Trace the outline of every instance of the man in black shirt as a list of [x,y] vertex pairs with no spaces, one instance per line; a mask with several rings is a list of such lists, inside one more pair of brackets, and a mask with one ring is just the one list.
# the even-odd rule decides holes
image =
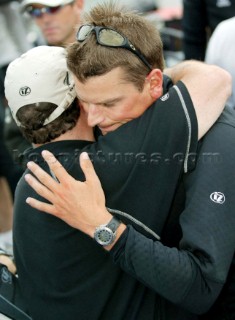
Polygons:
[[[131,231],[147,239],[159,239],[171,205],[177,183],[182,171],[190,170],[189,154],[196,151],[197,128],[192,99],[197,113],[199,138],[206,132],[226,100],[230,90],[230,79],[225,71],[214,67],[191,62],[172,69],[170,75],[176,84],[163,96],[162,81],[162,71],[163,65],[161,41],[158,45],[159,53],[157,57],[155,44],[150,58],[145,47],[144,53],[154,68],[149,71],[149,64],[139,51],[135,58],[135,51],[113,48],[107,51],[107,58],[112,51],[112,60],[94,56],[95,50],[88,58],[92,73],[88,75],[88,80],[80,83],[84,90],[77,92],[84,94],[80,97],[83,107],[87,110],[89,124],[97,115],[104,120],[98,124],[103,133],[110,131],[107,135],[99,137],[96,143],[86,146],[78,141],[57,141],[47,145],[47,149],[55,153],[73,176],[77,179],[84,178],[78,166],[78,157],[81,149],[88,151],[93,158],[96,169],[102,177],[102,184],[107,195],[107,203],[110,207],[129,211],[129,215],[121,215],[122,223],[116,225],[119,231],[124,230],[127,223]],[[166,310],[160,307],[165,302],[166,292],[171,293],[171,281],[166,281],[167,285],[157,290],[149,289],[143,284],[114,265],[110,255],[82,232],[78,231],[56,218],[31,209],[25,202],[26,198],[36,196],[22,178],[17,189],[14,222],[15,256],[21,285],[27,301],[30,312],[34,319],[41,319],[47,317],[51,319],[109,319],[146,319],[146,314],[152,319]],[[20,73],[13,65],[8,71],[6,85],[8,89],[9,104],[20,126],[23,120],[20,116],[21,97],[16,98],[21,82],[17,86],[13,86],[10,80]],[[138,29],[147,28],[149,33],[147,47],[158,37],[155,28],[139,16],[123,13],[123,21],[116,20],[121,32],[121,28],[130,25],[130,17]],[[100,77],[94,77],[96,61],[112,62],[116,68],[115,56],[123,59],[122,68],[109,71]],[[25,156],[27,160],[35,158],[42,168],[53,175],[43,161],[40,153],[46,146],[40,146]],[[101,217],[97,214],[97,219],[93,220],[89,229],[92,236],[95,227],[107,222],[107,215]],[[166,247],[160,265],[168,266],[171,260]],[[207,122],[202,115],[208,96],[212,97],[207,106]],[[96,110],[98,97],[100,107],[105,108],[106,118]],[[97,15],[102,19],[112,12],[112,7]],[[134,73],[138,72],[138,78],[134,77],[130,67],[128,74],[125,68],[128,64],[134,67]],[[207,98],[202,96],[208,81],[208,76],[213,84],[207,88]],[[45,126],[45,113],[40,126],[31,127],[31,131]],[[128,37],[134,45],[138,40],[128,33]],[[225,82],[228,86],[219,91],[215,90]],[[179,307],[178,314],[190,314]],[[52,120],[58,114],[56,110],[48,119]],[[160,254],[163,248],[160,242],[154,242],[158,244]],[[193,261],[185,251],[189,265]],[[184,267],[178,275],[184,279]],[[108,90],[102,90],[103,79]],[[79,58],[77,61],[82,65],[86,61]],[[95,85],[86,92],[86,86]],[[164,278],[174,277],[174,272]],[[122,15],[118,9],[114,15]],[[101,92],[105,97],[101,104]],[[31,126],[24,121],[23,126]],[[93,77],[98,81],[93,84]],[[77,86],[78,79],[74,78]],[[83,218],[79,223],[83,225]]]

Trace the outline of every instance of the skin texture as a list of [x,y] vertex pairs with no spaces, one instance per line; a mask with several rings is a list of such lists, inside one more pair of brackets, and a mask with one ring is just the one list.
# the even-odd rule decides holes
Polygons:
[[8,258],[10,257],[4,255],[0,255],[0,263],[6,266],[11,273],[14,274],[16,273],[16,267],[14,263],[11,258]]
[[[81,12],[83,8],[83,0],[75,0],[74,3],[66,5],[59,10],[53,14],[48,14],[46,13],[41,16],[43,17],[34,18],[35,23],[36,23],[42,32],[43,35],[48,44],[56,46],[62,46],[66,45],[75,41],[76,26],[79,22]],[[35,4],[33,7],[38,8],[42,8],[42,5]]]
[[115,130],[123,124],[142,115],[145,110],[162,94],[162,72],[158,69],[153,69],[146,78],[143,90],[139,91],[135,85],[124,80],[124,70],[119,67],[102,76],[89,78],[85,83],[82,83],[74,76],[76,91],[78,96],[86,113],[87,113],[88,125],[93,127],[97,125],[101,130],[103,135]]
[[13,206],[13,202],[11,194],[7,180],[3,177],[0,177],[0,191],[1,189],[0,196],[0,213],[1,211],[0,220],[0,232],[6,232],[12,229],[12,220],[13,219],[12,214]]

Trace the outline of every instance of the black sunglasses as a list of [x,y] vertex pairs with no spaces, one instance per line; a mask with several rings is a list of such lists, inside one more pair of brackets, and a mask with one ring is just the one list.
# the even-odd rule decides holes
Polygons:
[[54,14],[58,12],[62,7],[62,5],[54,7],[51,7],[47,6],[39,8],[36,8],[32,6],[30,6],[26,8],[26,12],[31,16],[35,18],[41,18],[45,13],[48,14]]
[[96,36],[97,41],[100,45],[110,47],[124,48],[130,51],[136,55],[151,71],[153,69],[146,59],[134,46],[128,39],[117,31],[111,28],[107,27],[94,26],[92,25],[86,24],[88,25],[82,25],[79,29],[76,36],[77,41],[82,42],[94,31]]
[[72,1],[66,1],[66,3],[58,6],[53,7],[51,6],[44,6],[40,8],[35,7],[31,6],[26,7],[26,11],[31,17],[36,18],[41,18],[45,13],[48,14],[52,15],[55,14],[61,9],[67,5],[72,3],[75,0],[70,0]]

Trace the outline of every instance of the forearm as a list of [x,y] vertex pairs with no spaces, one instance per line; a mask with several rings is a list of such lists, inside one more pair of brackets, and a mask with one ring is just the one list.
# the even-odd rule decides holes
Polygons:
[[217,297],[222,287],[223,283],[219,283],[206,278],[206,275],[201,273],[200,264],[207,263],[206,257],[201,257],[202,261],[194,256],[188,251],[171,248],[165,246],[160,242],[149,239],[138,232],[131,227],[124,233],[125,238],[124,241],[120,240],[111,252],[114,263],[121,267],[123,270],[150,288],[163,297],[175,304],[187,309],[192,313],[201,314],[208,310]]
[[164,74],[165,74],[170,77],[173,83],[175,84],[179,81],[183,81],[184,79],[188,77],[192,77],[196,76],[199,71],[199,75],[200,73],[200,69],[205,65],[195,60],[187,60],[182,62],[181,62],[172,67],[164,69]]
[[199,139],[203,136],[217,119],[223,110],[228,98],[231,94],[232,86],[232,80],[230,74],[225,70],[214,65],[210,65],[197,61],[185,61],[171,68],[164,70],[164,73],[170,77],[174,83],[181,81],[185,84],[190,94],[197,115],[199,131]]
[[203,89],[202,83],[196,81],[201,80],[205,84],[207,84],[204,90],[205,94],[208,86],[206,79],[211,78],[215,79],[218,75],[221,79],[216,80],[215,84],[209,84],[214,90],[218,86],[222,86],[223,83],[228,85],[224,94],[228,97],[231,93],[231,88],[229,85],[231,80],[229,74],[224,70],[214,65],[209,65],[203,62],[198,61],[194,60],[186,60],[181,62],[170,68],[164,69],[164,73],[171,78],[174,84],[178,82],[178,81],[182,81],[191,88],[193,83],[199,88]]

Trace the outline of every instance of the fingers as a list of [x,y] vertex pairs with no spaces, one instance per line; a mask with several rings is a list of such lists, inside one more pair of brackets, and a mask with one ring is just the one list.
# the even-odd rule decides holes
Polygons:
[[[58,182],[54,180],[51,176],[42,169],[35,163],[31,161],[32,162],[28,162],[27,165],[28,169],[36,176],[39,181],[49,189],[53,191],[54,190],[57,188],[58,184]],[[28,182],[27,179],[26,181]]]
[[45,160],[52,171],[61,183],[70,181],[69,180],[67,180],[72,178],[67,172],[62,165],[54,156],[52,153],[46,150],[42,151],[42,153],[44,160]]
[[26,182],[34,189],[36,193],[37,193],[42,197],[49,201],[49,202],[53,202],[53,193],[46,187],[42,184],[35,178],[30,174],[26,174],[25,177]]
[[15,274],[16,272],[16,267],[12,260],[9,257],[2,254],[1,256],[0,254],[0,263],[5,265],[12,274]]
[[32,207],[40,211],[45,212],[51,214],[55,216],[57,216],[54,206],[50,204],[45,203],[30,197],[29,196],[26,200],[27,203]]
[[92,163],[90,159],[89,158],[88,154],[86,152],[82,152],[80,156],[80,163],[81,169],[82,169],[85,176],[86,181],[100,182],[100,181],[96,173]]

